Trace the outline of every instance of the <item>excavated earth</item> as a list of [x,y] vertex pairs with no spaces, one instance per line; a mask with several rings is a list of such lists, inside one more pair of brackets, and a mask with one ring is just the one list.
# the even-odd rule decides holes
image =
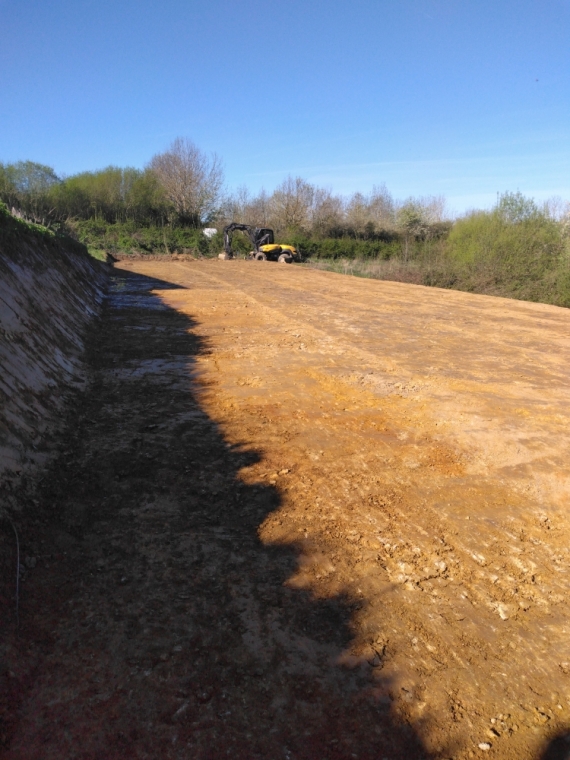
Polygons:
[[2,624],[4,668],[0,675],[1,759],[262,758],[296,760],[461,758],[552,759],[570,756],[570,514],[570,311],[555,307],[393,283],[366,280],[271,263],[122,261],[115,266],[103,316],[90,339],[91,390],[78,398],[68,422],[69,433],[35,498],[23,511],[19,527],[23,564],[18,628],[13,603],[13,534],[2,530]]

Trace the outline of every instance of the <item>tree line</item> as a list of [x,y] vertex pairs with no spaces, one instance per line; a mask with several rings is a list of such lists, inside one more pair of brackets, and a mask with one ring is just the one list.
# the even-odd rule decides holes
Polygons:
[[83,172],[67,177],[59,177],[53,168],[27,160],[9,164],[0,163],[0,198],[15,213],[45,227],[80,220],[99,220],[111,225],[132,222],[142,227],[159,226],[199,228],[237,221],[255,226],[271,227],[279,234],[300,233],[318,238],[391,239],[399,232],[416,236],[439,235],[448,229],[444,199],[440,197],[418,198],[396,202],[384,185],[376,186],[368,195],[358,192],[347,198],[312,184],[299,177],[288,177],[270,194],[263,191],[253,196],[244,185],[233,192],[225,191],[222,163],[217,155],[207,155],[188,139],[177,138],[167,150],[154,156],[144,169],[109,166],[103,170]]
[[[274,229],[279,240],[297,245],[304,257],[347,271],[425,284],[517,297],[570,306],[570,204],[557,198],[541,205],[517,192],[503,192],[492,209],[472,211],[451,220],[443,197],[435,196],[396,200],[383,184],[375,186],[368,194],[357,192],[346,198],[298,177],[289,176],[272,192],[250,193],[245,185],[230,193],[224,187],[223,166],[218,156],[206,154],[188,139],[178,138],[162,153],[155,154],[143,169],[112,167],[60,178],[51,167],[30,161],[0,164],[0,198],[16,216],[71,235],[95,251],[131,253],[192,253],[196,255],[217,255],[222,247],[221,229],[231,221]],[[233,247],[247,253],[250,241],[236,234]],[[219,233],[210,239],[202,233],[203,227],[217,227]],[[348,261],[362,262],[355,269]]]

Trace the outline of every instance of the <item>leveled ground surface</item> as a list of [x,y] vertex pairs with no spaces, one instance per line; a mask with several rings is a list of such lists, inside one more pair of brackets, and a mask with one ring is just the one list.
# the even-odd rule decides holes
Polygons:
[[[568,757],[570,717],[570,515],[570,311],[547,306],[355,278],[268,263],[212,262],[123,262],[114,270],[112,293],[91,350],[93,381],[90,395],[78,406],[67,445],[19,524],[26,566],[20,600],[20,628],[15,631],[8,579],[3,583],[2,719],[3,760],[79,758],[277,758],[303,760],[493,757],[516,760]],[[6,528],[0,539],[6,580],[13,537]]]

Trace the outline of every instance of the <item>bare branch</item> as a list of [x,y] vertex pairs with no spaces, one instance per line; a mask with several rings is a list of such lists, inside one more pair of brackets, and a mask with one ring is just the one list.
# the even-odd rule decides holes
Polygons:
[[156,176],[166,197],[180,218],[185,221],[190,221],[197,226],[211,218],[216,211],[223,182],[223,168],[219,158],[215,153],[209,157],[187,138],[177,138],[166,152],[153,156],[148,167]]

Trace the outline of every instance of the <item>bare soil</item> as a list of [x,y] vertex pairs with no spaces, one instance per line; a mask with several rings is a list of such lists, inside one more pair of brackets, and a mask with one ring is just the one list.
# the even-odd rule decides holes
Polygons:
[[14,540],[7,525],[1,531],[0,757],[4,760],[167,758],[401,759],[494,757],[509,760],[570,757],[570,604],[568,600],[570,519],[570,311],[555,307],[356,278],[268,263],[122,261],[114,268],[112,292],[90,348],[91,390],[78,401],[61,454],[18,524],[24,564],[17,629],[13,601]]

